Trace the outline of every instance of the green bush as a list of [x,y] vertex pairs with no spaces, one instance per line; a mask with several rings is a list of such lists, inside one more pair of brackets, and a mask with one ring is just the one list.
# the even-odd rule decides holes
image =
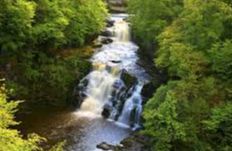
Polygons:
[[23,139],[22,138],[18,131],[16,130],[9,129],[9,125],[10,126],[17,124],[18,123],[14,121],[14,115],[13,115],[16,111],[16,107],[18,106],[19,102],[7,102],[6,91],[3,85],[0,88],[0,134],[0,150],[4,151],[8,150],[9,151],[28,151],[43,150],[37,145],[41,142],[45,140],[44,139],[34,134],[30,135],[27,140]]
[[[40,143],[45,143],[46,139],[39,136],[40,135],[35,134],[31,134],[27,136],[27,139],[23,139],[19,131],[10,128],[10,127],[18,124],[19,123],[14,120],[14,115],[20,102],[21,101],[7,101],[7,97],[6,93],[8,93],[5,88],[5,86],[0,83],[0,120],[0,150],[3,151],[43,151],[43,147],[40,147]],[[64,142],[61,142],[51,148],[50,151],[61,151],[63,150]]]
[[133,13],[132,20],[132,26],[135,32],[135,36],[141,39],[141,43],[146,42],[157,41],[157,46],[154,61],[157,68],[167,71],[169,78],[168,82],[156,90],[154,97],[149,100],[144,109],[145,128],[144,133],[152,138],[152,142],[153,150],[159,151],[170,150],[187,151],[204,150],[231,150],[231,128],[230,123],[232,119],[229,111],[231,107],[232,94],[231,67],[232,58],[231,53],[232,27],[231,29],[232,8],[229,2],[224,0],[218,0],[204,1],[200,0],[172,1],[167,0],[155,1],[149,0],[145,2],[138,0],[130,0],[129,10]]
[[[90,68],[90,63],[86,60],[80,57],[79,55],[80,54],[65,58],[52,58],[42,52],[34,52],[28,52],[21,55],[16,66],[15,66],[11,72],[12,76],[14,76],[10,78],[13,80],[7,80],[7,86],[14,91],[10,94],[14,98],[18,98],[27,100],[27,102],[41,103],[45,103],[53,105],[67,105],[67,100],[71,99],[73,90],[77,80],[81,79],[85,75],[86,75]],[[16,76],[18,78],[12,78]]]

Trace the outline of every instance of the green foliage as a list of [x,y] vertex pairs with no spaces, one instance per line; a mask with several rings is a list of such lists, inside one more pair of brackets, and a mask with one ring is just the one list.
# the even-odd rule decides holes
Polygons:
[[[224,39],[223,35],[223,31],[226,31],[223,23],[227,20],[231,18],[232,9],[223,3],[216,1],[212,1],[209,3],[205,3],[201,1],[195,1],[186,1],[185,8],[179,17],[168,27],[159,36],[159,42],[160,48],[157,53],[158,57],[155,61],[158,67],[167,68],[170,70],[170,75],[179,76],[177,77],[190,76],[185,73],[181,75],[183,68],[189,73],[191,72],[195,74],[201,74],[205,73],[208,65],[208,59],[205,55],[210,48],[222,38]],[[175,71],[177,73],[171,73]]]
[[159,151],[175,149],[176,150],[207,150],[208,146],[203,144],[200,139],[202,134],[200,121],[206,118],[210,109],[208,100],[212,99],[218,92],[215,88],[215,82],[213,78],[209,78],[198,82],[196,79],[191,79],[180,81],[171,81],[165,86],[160,87],[157,91],[152,99],[148,103],[145,107],[144,118],[146,119],[145,128],[145,134],[152,136],[154,144],[154,150],[161,150]]
[[148,0],[144,1],[140,0],[129,0],[129,12],[134,15],[131,18],[132,25],[133,29],[133,31],[138,39],[140,40],[140,43],[144,43],[151,42],[155,41],[156,37],[166,26],[170,24],[175,17],[179,15],[179,11],[181,13],[183,0]]
[[28,39],[28,36],[30,36],[32,28],[31,23],[32,25],[33,18],[35,14],[35,3],[27,1],[28,0],[0,0],[1,5],[0,6],[0,50],[5,51],[9,51],[13,50],[15,51],[18,49],[22,48],[26,43]]
[[40,103],[42,102],[53,105],[66,105],[68,99],[71,99],[73,88],[76,83],[75,81],[82,78],[89,70],[90,66],[90,63],[79,56],[80,54],[75,55],[70,57],[62,58],[59,57],[55,58],[50,57],[44,53],[34,51],[36,52],[29,52],[21,54],[19,58],[18,57],[18,62],[11,72],[12,76],[17,75],[17,79],[13,80],[7,81],[7,86],[13,90],[11,96],[15,98],[25,99],[29,102]]
[[63,148],[65,144],[65,140],[64,142],[59,143],[53,146],[49,151],[63,151],[64,149]]
[[0,127],[2,128],[6,128],[10,125],[14,125],[17,124],[17,123],[13,121],[13,117],[14,118],[12,114],[15,112],[15,108],[18,106],[19,102],[12,102],[8,103],[6,100],[5,88],[2,86],[1,85],[0,92],[0,103],[1,109],[0,107],[1,111],[0,114],[1,120]]
[[71,96],[72,88],[75,83],[75,81],[82,77],[90,67],[89,64],[82,55],[86,53],[84,48],[71,58],[67,58],[60,56],[60,52],[69,47],[79,47],[85,44],[104,28],[107,15],[105,3],[101,0],[29,0],[0,0],[0,42],[1,72],[4,72],[7,79],[7,86],[15,90],[11,94],[12,97],[35,102],[46,101],[52,104],[65,104],[65,101]]
[[37,4],[36,14],[35,18],[35,22],[33,26],[33,38],[35,42],[35,44],[39,46],[42,45],[46,48],[56,48],[65,44],[66,40],[65,33],[64,35],[64,30],[67,26],[69,23],[69,19],[67,15],[66,17],[65,10],[64,6],[68,5],[63,2],[65,1],[60,1],[54,0],[56,1],[44,0],[40,0],[36,2]]
[[105,25],[105,20],[107,13],[105,5],[101,0],[95,1],[97,0],[80,1],[72,0],[70,5],[72,5],[74,10],[76,10],[72,12],[78,12],[77,14],[73,13],[70,19],[70,24],[67,26],[66,31],[66,35],[68,40],[67,43],[70,46],[78,46],[83,45],[87,36],[98,33],[102,30]]
[[[46,142],[46,139],[41,137],[36,134],[31,134],[27,136],[27,139],[23,139],[19,131],[12,129],[8,128],[17,124],[19,123],[15,121],[14,120],[14,115],[17,110],[17,106],[19,105],[20,101],[12,101],[8,102],[7,100],[7,96],[6,94],[7,92],[4,85],[0,85],[0,135],[0,150],[3,151],[43,151],[42,147],[40,147],[40,143],[45,142]],[[50,151],[62,151],[65,142],[61,142],[51,148]]]
[[[8,96],[14,98],[25,100],[25,104],[31,102],[41,104],[41,102],[54,105],[64,105],[72,94],[73,87],[80,78],[91,68],[85,56],[85,49],[77,50],[78,53],[70,57],[63,57],[61,49],[72,47],[79,47],[85,44],[104,28],[107,15],[105,3],[101,0],[0,0],[0,76],[5,75],[7,87],[11,90]],[[13,119],[16,108],[19,102],[15,101],[7,102],[7,99],[4,88],[1,87],[0,92],[0,151],[43,151],[38,145],[46,140],[34,134],[28,136],[27,140],[23,139],[18,131],[8,128],[18,123]],[[64,143],[59,143],[50,150],[53,151],[61,151],[63,147]]]
[[[157,89],[154,95],[145,106],[144,114],[145,122],[145,128],[144,133],[150,136],[153,142],[153,150],[159,151],[170,150],[187,151],[195,150],[199,151],[212,150],[231,150],[231,119],[232,82],[231,65],[232,60],[231,51],[232,47],[231,43],[232,33],[231,23],[232,19],[232,8],[229,1],[221,0],[213,0],[209,1],[195,0],[172,1],[172,6],[171,1],[167,0],[153,1],[149,0],[145,2],[137,0],[130,0],[130,10],[133,14],[132,21],[136,36],[143,39],[141,42],[145,41],[150,42],[153,40],[157,40],[158,45],[154,60],[156,67],[168,71],[169,80],[166,84]],[[146,37],[147,33],[151,37]]]
[[231,41],[226,41],[222,43],[216,43],[208,53],[209,53],[210,58],[212,65],[212,71],[217,74],[218,78],[220,78],[224,80],[230,80],[230,79],[232,76],[232,41],[230,40]]
[[206,128],[205,128],[209,136],[211,141],[210,142],[213,148],[215,148],[215,150],[218,150],[227,151],[232,149],[231,143],[232,145],[232,105],[231,103],[227,103],[214,109],[212,111],[210,118],[204,122]]
[[52,1],[46,0],[41,0],[37,1],[36,0],[37,6],[35,21],[35,24],[33,30],[34,35],[36,43],[39,47],[42,45],[46,47],[59,48],[65,46],[81,46],[84,44],[88,37],[97,33],[105,26],[104,21],[107,14],[104,3],[100,0],[95,1],[91,0],[84,1],[78,0],[56,0]]
[[1,0],[0,13],[0,47],[2,51],[17,50],[23,47],[29,48],[33,47],[37,48],[50,49],[62,48],[66,46],[82,46],[90,36],[92,36],[99,32],[104,27],[105,23],[105,18],[107,15],[106,7],[102,0],[88,0],[84,1],[80,0],[35,0],[31,1],[27,0]]
[[34,134],[29,135],[27,140],[23,139],[22,138],[18,131],[16,130],[9,129],[9,125],[10,126],[17,124],[18,123],[14,121],[14,117],[13,114],[14,114],[19,103],[20,102],[7,102],[6,99],[7,99],[6,95],[6,91],[4,87],[2,85],[0,88],[0,134],[0,150],[3,151],[28,151],[43,150],[37,144],[41,142],[45,140],[44,139]]

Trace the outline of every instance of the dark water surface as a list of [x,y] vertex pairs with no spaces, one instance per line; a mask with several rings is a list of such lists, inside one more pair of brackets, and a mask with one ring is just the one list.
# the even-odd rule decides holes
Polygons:
[[34,111],[34,113],[22,116],[18,119],[22,121],[18,128],[24,136],[30,133],[36,133],[48,139],[48,144],[45,148],[58,142],[63,140],[67,141],[66,145],[65,150],[70,151],[97,151],[96,145],[102,142],[106,142],[112,144],[119,144],[121,140],[128,136],[130,134],[130,130],[128,128],[124,128],[118,125],[113,122],[106,120],[99,116],[94,115],[90,113],[79,112],[77,111],[72,111],[68,109],[39,109]]

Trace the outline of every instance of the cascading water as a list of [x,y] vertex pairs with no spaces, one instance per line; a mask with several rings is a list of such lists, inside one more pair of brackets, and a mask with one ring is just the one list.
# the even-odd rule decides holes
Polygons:
[[[26,136],[32,132],[35,132],[47,138],[50,145],[63,140],[66,139],[65,151],[102,151],[96,148],[97,145],[104,142],[114,145],[120,144],[122,140],[130,135],[131,131],[129,128],[136,129],[140,127],[140,115],[142,111],[142,100],[141,91],[149,78],[144,69],[137,64],[138,60],[137,52],[138,48],[135,44],[130,41],[130,31],[128,23],[124,21],[127,15],[123,14],[115,14],[110,18],[110,22],[114,22],[114,26],[106,29],[106,30],[111,32],[112,37],[104,37],[100,36],[99,40],[112,38],[113,43],[103,45],[101,48],[97,49],[91,60],[93,67],[93,71],[88,74],[79,84],[75,89],[74,94],[77,99],[80,107],[77,111],[62,109],[40,108],[37,110],[33,110],[34,114],[28,114],[20,120],[23,124],[21,132]],[[107,120],[101,117],[103,116],[108,118]]]
[[141,91],[143,87],[143,84],[137,84],[135,88],[131,97],[127,99],[125,103],[121,114],[118,120],[119,122],[124,123],[128,125],[130,125],[135,129],[137,129],[140,125],[140,117],[142,110],[142,102]]
[[129,25],[124,21],[118,21],[117,24],[116,23],[114,29],[116,40],[123,42],[127,42],[130,41],[130,32]]
[[106,66],[103,64],[102,64],[99,66],[85,78],[89,79],[88,80],[88,84],[86,90],[86,94],[88,94],[88,96],[84,101],[81,106],[81,111],[88,111],[97,114],[101,114],[103,105],[105,104],[111,95],[113,87],[112,86],[116,80],[117,79],[117,75],[114,75],[112,71],[110,74],[108,70],[107,72]]
[[[93,71],[82,80],[79,85],[80,95],[85,97],[78,113],[84,113],[98,115],[102,115],[120,123],[129,126],[127,127],[138,128],[140,124],[140,118],[142,110],[142,99],[141,92],[144,84],[147,82],[148,76],[143,68],[137,65],[138,57],[136,53],[138,48],[135,44],[130,41],[130,32],[129,25],[124,19],[129,16],[123,14],[119,14],[115,15],[112,15],[111,20],[114,21],[114,26],[106,29],[112,32],[114,36],[112,37],[113,41],[111,44],[103,45],[101,49],[92,57],[91,61],[94,67]],[[122,78],[126,73],[137,80],[131,85],[126,85],[127,82]]]

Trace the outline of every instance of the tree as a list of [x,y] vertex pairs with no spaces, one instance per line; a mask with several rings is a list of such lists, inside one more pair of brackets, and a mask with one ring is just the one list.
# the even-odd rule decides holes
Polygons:
[[135,34],[138,41],[142,41],[139,43],[146,46],[146,43],[150,43],[155,41],[157,36],[157,35],[161,33],[165,27],[172,23],[173,19],[177,17],[182,10],[183,2],[183,0],[160,0],[156,1],[152,0],[148,0],[144,1],[140,0],[130,0],[129,3],[129,12],[132,14],[131,19],[134,34]]
[[106,6],[102,0],[89,0],[85,1],[75,0],[70,0],[70,4],[72,7],[72,14],[70,17],[70,23],[67,27],[65,31],[68,40],[67,43],[68,46],[82,46],[86,41],[89,36],[99,33],[104,27],[105,25],[105,21],[107,14]]
[[[19,105],[20,101],[7,101],[7,94],[6,96],[7,90],[6,92],[5,86],[0,83],[0,120],[1,118],[0,125],[0,150],[3,151],[43,151],[43,150],[42,146],[41,148],[39,143],[46,142],[46,139],[41,137],[40,136],[36,134],[32,134],[28,135],[27,139],[23,139],[19,131],[9,128],[12,126],[19,124],[19,123],[14,120],[14,115],[17,110],[17,106]],[[53,146],[50,150],[51,151],[63,151],[64,141]]]
[[16,107],[18,106],[19,102],[11,101],[12,102],[7,102],[6,90],[5,90],[4,86],[1,86],[0,89],[0,120],[1,118],[0,125],[0,150],[5,151],[5,150],[14,151],[22,151],[43,150],[37,145],[41,142],[45,140],[44,139],[35,134],[29,135],[27,140],[23,139],[22,138],[18,131],[16,130],[8,129],[10,128],[8,127],[19,123],[14,121],[14,115],[13,115],[16,111]]
[[14,88],[14,93],[13,97],[27,100],[26,102],[46,101],[52,104],[66,104],[67,98],[71,96],[71,90],[76,80],[82,77],[86,70],[90,68],[89,64],[84,57],[80,57],[89,50],[81,49],[81,52],[78,48],[76,53],[73,59],[65,59],[61,56],[61,52],[66,52],[68,48],[81,47],[85,44],[93,39],[105,26],[105,20],[108,15],[105,4],[102,0],[35,0],[31,1],[27,0],[1,0],[0,13],[0,41],[1,69],[6,75],[7,83],[7,88],[12,87]]
[[22,48],[24,45],[25,47],[28,38],[31,35],[33,18],[35,14],[35,3],[25,0],[0,0],[1,5],[0,6],[0,50],[8,52],[9,51],[15,51]]
[[[136,15],[131,17],[136,36],[143,39],[141,43],[144,41],[150,42],[154,38],[157,42],[157,46],[154,61],[157,68],[167,71],[169,78],[168,82],[156,90],[153,97],[147,103],[144,110],[145,128],[144,133],[152,138],[152,142],[153,150],[176,150],[181,151],[190,150],[227,150],[231,149],[230,141],[231,133],[229,124],[231,120],[229,108],[225,107],[232,100],[231,61],[231,30],[232,8],[228,1],[222,0],[213,0],[209,1],[195,0],[173,1],[172,6],[169,0],[163,1],[148,1],[130,0],[130,11]],[[151,35],[147,38],[143,33]],[[214,140],[217,140],[218,149]],[[161,23],[156,21],[162,21]],[[145,6],[146,8],[140,7]]]
[[212,110],[210,117],[210,118],[204,121],[206,134],[207,132],[210,139],[210,143],[215,150],[218,150],[227,151],[232,149],[231,142],[232,144],[232,106],[231,102],[224,104],[219,106]]

